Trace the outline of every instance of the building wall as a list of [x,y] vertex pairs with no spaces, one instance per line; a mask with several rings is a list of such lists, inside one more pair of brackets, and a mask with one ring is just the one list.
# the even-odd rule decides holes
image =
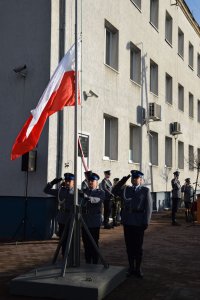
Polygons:
[[[51,30],[51,2],[47,0],[32,1],[23,0],[21,1],[0,1],[0,29],[1,41],[0,56],[1,60],[0,77],[1,100],[0,117],[1,130],[0,131],[0,166],[1,170],[0,183],[0,196],[24,196],[26,188],[26,172],[21,172],[21,157],[11,162],[10,157],[12,146],[16,138],[29,116],[31,109],[35,108],[49,80],[50,76]],[[48,123],[43,130],[38,146],[37,167],[37,172],[29,172],[29,177],[28,192],[29,196],[39,196],[43,195],[42,190],[45,183],[47,174]],[[24,65],[27,64],[27,76],[23,77],[13,71],[14,68]]]
[[[170,134],[169,124],[173,122],[180,122],[182,134],[177,139],[184,142],[185,158],[185,166],[180,177],[182,184],[185,177],[191,177],[193,183],[196,177],[196,170],[188,171],[188,144],[193,145],[195,150],[200,147],[199,136],[199,124],[197,120],[197,99],[200,99],[199,90],[199,78],[197,74],[197,61],[196,56],[199,51],[199,36],[191,23],[179,6],[171,5],[171,0],[159,1],[159,23],[157,31],[149,22],[150,10],[150,1],[141,0],[141,10],[136,7],[132,1],[116,0],[98,1],[86,0],[81,5],[79,0],[79,33],[82,32],[82,51],[81,78],[80,82],[81,92],[92,90],[97,94],[99,98],[91,97],[86,101],[82,99],[82,105],[78,110],[78,132],[88,134],[90,138],[89,157],[89,167],[103,178],[103,170],[112,169],[112,178],[127,175],[131,169],[141,169],[145,174],[145,183],[155,192],[170,191],[170,182],[173,172],[177,167],[175,160],[175,140]],[[6,1],[1,1],[0,6],[1,15],[0,22],[0,27],[3,44],[0,50],[1,61],[0,82],[3,97],[0,118],[2,127],[7,129],[0,132],[1,148],[0,162],[3,176],[0,182],[1,196],[23,196],[25,192],[26,175],[21,170],[21,158],[10,162],[10,153],[14,140],[28,117],[30,110],[36,106],[38,101],[59,61],[59,0],[43,1],[21,0],[19,6],[18,1],[12,1],[12,5]],[[39,142],[38,149],[37,171],[29,174],[29,196],[45,196],[42,191],[46,181],[53,179],[56,175],[57,143],[57,114],[51,116],[44,129]],[[67,171],[74,172],[74,107],[65,107],[64,112],[63,162],[62,174]],[[105,19],[119,30],[119,67],[117,72],[105,64]],[[118,160],[109,160],[104,158],[104,114],[118,119]],[[142,142],[140,163],[130,163],[128,155],[129,151],[129,124],[141,126],[141,134]],[[143,69],[141,86],[130,80],[130,41],[141,50]],[[161,121],[146,123],[139,122],[137,112],[139,106],[147,110],[148,102],[155,102],[161,105]],[[74,41],[74,3],[70,0],[66,0],[66,27],[65,46],[66,52]],[[149,130],[153,131],[158,133],[158,166],[151,166],[149,155]],[[157,63],[159,70],[159,91],[157,96],[149,92],[150,80],[150,58]],[[173,167],[167,169],[168,180],[166,183],[165,152],[165,135],[173,138]],[[172,47],[165,40],[165,19],[166,9],[173,19],[173,36]],[[165,75],[166,71],[173,79],[173,102],[171,106],[165,102]],[[185,91],[185,109],[183,113],[177,109],[178,94],[178,83],[183,84]],[[178,26],[184,33],[184,61],[177,53],[177,46]],[[27,64],[28,73],[26,78],[22,78],[13,72],[13,68],[22,64]],[[188,67],[188,41],[194,45],[194,70]],[[194,119],[188,118],[188,91],[194,95]],[[78,168],[79,173],[85,170]],[[10,179],[12,184],[12,189],[10,189]]]

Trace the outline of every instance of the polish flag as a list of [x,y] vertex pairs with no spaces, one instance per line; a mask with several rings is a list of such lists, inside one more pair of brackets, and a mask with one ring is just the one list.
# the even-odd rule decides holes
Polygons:
[[[71,106],[75,105],[75,43],[68,51],[63,58],[59,64],[50,80],[50,81],[39,101],[35,109],[31,110],[31,114],[16,139],[12,149],[11,156],[11,161],[30,151],[35,148],[37,144],[46,121],[48,117],[58,111],[62,110],[64,106]],[[78,97],[78,104],[80,104],[80,97]],[[80,63],[77,64],[80,66]]]

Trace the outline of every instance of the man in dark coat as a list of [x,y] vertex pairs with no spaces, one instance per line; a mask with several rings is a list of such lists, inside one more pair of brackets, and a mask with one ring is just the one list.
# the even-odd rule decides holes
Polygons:
[[186,222],[188,222],[192,221],[192,205],[194,198],[193,200],[194,194],[194,189],[192,185],[191,184],[190,178],[186,178],[185,180],[185,184],[181,187],[181,192],[184,193],[184,197],[185,211],[185,216]]
[[[102,206],[104,199],[105,195],[104,191],[97,188],[98,184],[99,176],[95,173],[91,173],[88,177],[88,181],[89,185],[88,189],[84,191],[84,197],[81,202],[82,217],[86,224],[98,248],[99,245],[98,242],[99,240],[100,228],[102,221]],[[85,257],[86,263],[91,264],[91,263],[96,264],[98,263],[99,256],[90,239],[84,227],[82,227],[82,237],[85,253]]]
[[178,210],[178,206],[180,202],[181,198],[181,185],[179,179],[180,172],[178,171],[176,171],[172,174],[174,174],[174,178],[171,180],[172,192],[172,225],[180,225],[176,220],[176,214]]
[[109,218],[111,214],[111,208],[112,204],[111,199],[113,195],[112,194],[112,183],[109,178],[110,178],[111,174],[111,172],[110,170],[106,170],[105,172],[104,170],[104,176],[105,176],[100,185],[101,189],[105,192],[104,209],[104,229],[111,229],[112,227],[109,223]]
[[74,205],[74,174],[70,173],[65,173],[64,176],[64,182],[61,183],[59,187],[55,188],[53,188],[54,185],[60,183],[62,180],[62,178],[56,178],[47,184],[44,189],[44,193],[49,194],[55,196],[58,202],[58,208],[57,221],[59,225],[59,230],[58,234],[61,239],[65,226],[67,226],[68,227],[66,236],[62,244],[62,256],[64,257],[67,239],[70,222],[73,213]]
[[81,189],[83,192],[88,189],[88,178],[90,174],[91,176],[92,172],[93,171],[88,171],[90,170],[84,172],[85,178],[81,184]]
[[150,191],[147,187],[141,185],[143,173],[137,170],[131,170],[131,178],[132,186],[128,186],[124,185],[130,176],[123,177],[113,189],[113,193],[121,197],[123,202],[122,218],[122,222],[124,229],[124,235],[125,241],[129,264],[129,268],[127,276],[131,276],[134,275],[139,278],[143,278],[143,274],[141,270],[141,266],[143,254],[143,244],[144,232],[147,228],[149,224],[151,216],[152,210],[152,200],[151,196]]

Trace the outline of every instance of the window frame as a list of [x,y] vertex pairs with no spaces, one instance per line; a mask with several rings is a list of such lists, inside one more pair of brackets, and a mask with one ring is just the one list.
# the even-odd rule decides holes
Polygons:
[[110,22],[105,19],[105,58],[104,56],[105,61],[105,65],[111,68],[116,71],[120,70],[119,69],[119,33],[118,29],[113,26]]
[[[141,67],[141,49],[139,48],[131,42],[130,43],[130,79],[136,83],[140,85],[141,85],[141,72],[142,74]],[[136,70],[135,72],[133,71]],[[135,69],[134,67],[135,65]]]

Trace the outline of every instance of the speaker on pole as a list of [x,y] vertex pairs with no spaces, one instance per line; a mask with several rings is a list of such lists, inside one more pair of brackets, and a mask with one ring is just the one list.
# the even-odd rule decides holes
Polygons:
[[29,152],[28,152],[23,155],[22,154],[22,159],[21,170],[24,171],[28,172],[32,172],[36,171],[37,152],[37,150],[33,150]]

